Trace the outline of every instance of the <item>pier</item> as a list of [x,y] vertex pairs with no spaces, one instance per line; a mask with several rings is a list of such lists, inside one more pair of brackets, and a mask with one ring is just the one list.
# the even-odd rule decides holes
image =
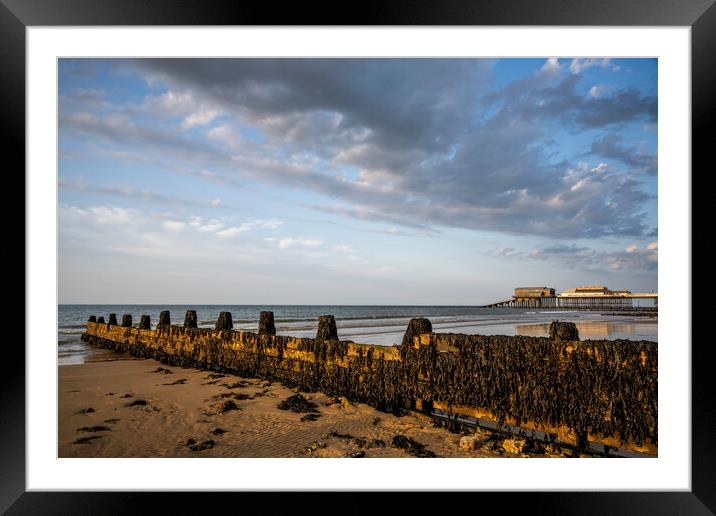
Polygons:
[[483,305],[487,308],[509,307],[514,308],[564,308],[588,310],[633,310],[640,307],[634,306],[634,300],[649,300],[653,301],[653,307],[645,307],[656,310],[658,306],[658,293],[633,293],[627,290],[613,291],[601,285],[586,286],[569,289],[557,294],[554,288],[548,287],[517,287],[511,299]]

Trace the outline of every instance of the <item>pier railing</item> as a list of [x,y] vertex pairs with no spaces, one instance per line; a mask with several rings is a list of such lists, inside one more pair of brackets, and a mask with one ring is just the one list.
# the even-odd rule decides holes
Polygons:
[[196,312],[188,311],[183,326],[171,325],[168,312],[162,312],[156,329],[151,329],[149,316],[143,316],[138,327],[132,325],[130,316],[125,315],[120,326],[111,314],[107,323],[92,316],[82,337],[87,343],[177,366],[205,368],[270,379],[308,391],[320,391],[369,404],[381,410],[413,409],[472,418],[479,424],[483,420],[502,428],[516,428],[545,435],[550,440],[581,447],[595,444],[653,455],[657,454],[657,343],[649,341],[611,340],[581,340],[573,323],[551,323],[550,337],[494,336],[433,333],[428,319],[411,319],[401,345],[386,347],[339,340],[333,315],[320,317],[316,338],[300,338],[276,335],[272,312],[262,312],[258,333],[233,330],[230,312],[222,312],[214,329],[196,327]]

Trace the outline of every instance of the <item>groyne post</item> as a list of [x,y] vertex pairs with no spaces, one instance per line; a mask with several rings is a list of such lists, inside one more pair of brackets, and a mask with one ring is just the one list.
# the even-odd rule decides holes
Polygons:
[[170,326],[170,312],[167,310],[160,312],[158,324],[160,326]]
[[197,321],[197,314],[195,310],[187,310],[186,313],[184,323],[184,328],[198,328]]
[[97,322],[96,316],[94,315],[90,315],[88,322],[95,323]]
[[333,315],[323,315],[319,316],[318,327],[316,337],[317,340],[338,340],[338,336],[336,323]]
[[258,331],[258,335],[276,335],[276,330],[274,320],[274,316],[273,312],[269,311],[260,311],[260,317]]
[[124,327],[131,327],[132,325],[132,318],[131,314],[124,314],[122,317],[122,321],[121,326]]
[[105,320],[103,316],[101,316],[97,318],[97,323],[102,324],[106,323],[105,322]]
[[410,346],[413,344],[413,340],[415,336],[425,333],[432,333],[432,323],[426,318],[412,318],[410,321],[403,337],[402,344],[404,346]]
[[147,329],[145,330],[151,329],[150,316],[148,315],[142,315],[140,320],[139,329]]
[[233,328],[232,317],[230,312],[220,312],[219,317],[217,321],[215,326],[215,330],[230,330]]
[[556,320],[551,322],[549,329],[549,335],[551,340],[580,341],[578,330],[575,323],[569,322],[560,322]]
[[117,319],[117,317],[115,313],[110,313],[109,315],[108,324],[112,325],[116,325],[118,324]]

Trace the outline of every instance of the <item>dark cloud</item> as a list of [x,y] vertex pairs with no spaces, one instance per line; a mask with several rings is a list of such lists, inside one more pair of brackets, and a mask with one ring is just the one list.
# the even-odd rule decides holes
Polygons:
[[[151,121],[125,114],[93,115],[75,111],[61,114],[60,126],[129,150],[138,147],[145,153],[180,162],[200,177],[237,185],[244,176],[274,185],[307,190],[327,196],[328,201],[315,207],[323,212],[431,231],[442,226],[564,238],[596,238],[607,235],[642,235],[648,231],[642,206],[651,200],[640,182],[626,174],[598,171],[585,164],[554,160],[546,145],[555,138],[553,126],[577,130],[608,127],[637,120],[656,122],[656,99],[629,88],[596,99],[578,93],[580,74],[561,79],[559,67],[546,67],[529,79],[514,82],[490,93],[490,61],[465,59],[140,59],[132,63],[144,77],[188,98],[185,108],[222,112],[222,141],[187,136],[178,128],[174,131],[157,128]],[[643,163],[637,152],[605,138],[591,147],[595,154],[611,153],[614,159]],[[266,140],[260,144],[237,136],[241,126],[257,127]],[[184,116],[187,112],[171,109],[166,116]]]
[[597,97],[581,94],[577,89],[580,79],[580,75],[571,75],[554,85],[541,87],[542,81],[532,82],[525,80],[486,95],[482,102],[487,105],[497,103],[503,105],[502,110],[510,117],[534,121],[556,119],[582,129],[591,129],[642,120],[654,124],[657,120],[657,98],[652,96],[643,96],[636,88],[626,88],[619,90],[608,96]]
[[633,169],[645,171],[650,174],[656,174],[658,166],[656,155],[646,153],[637,147],[626,147],[621,144],[622,138],[618,135],[611,133],[591,143],[590,153],[607,158],[620,161]]

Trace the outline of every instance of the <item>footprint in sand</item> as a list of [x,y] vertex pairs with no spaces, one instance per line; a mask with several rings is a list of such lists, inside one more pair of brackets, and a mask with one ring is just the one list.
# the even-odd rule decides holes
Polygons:
[[97,425],[99,426],[93,426],[89,427],[89,426],[82,427],[77,429],[78,432],[96,432],[111,431],[111,429],[105,426]]
[[99,439],[104,436],[89,436],[85,437],[82,437],[75,440],[72,444],[87,444],[96,439]]
[[161,385],[182,385],[184,384],[189,380],[185,379],[179,379],[175,381],[170,383],[165,383]]

